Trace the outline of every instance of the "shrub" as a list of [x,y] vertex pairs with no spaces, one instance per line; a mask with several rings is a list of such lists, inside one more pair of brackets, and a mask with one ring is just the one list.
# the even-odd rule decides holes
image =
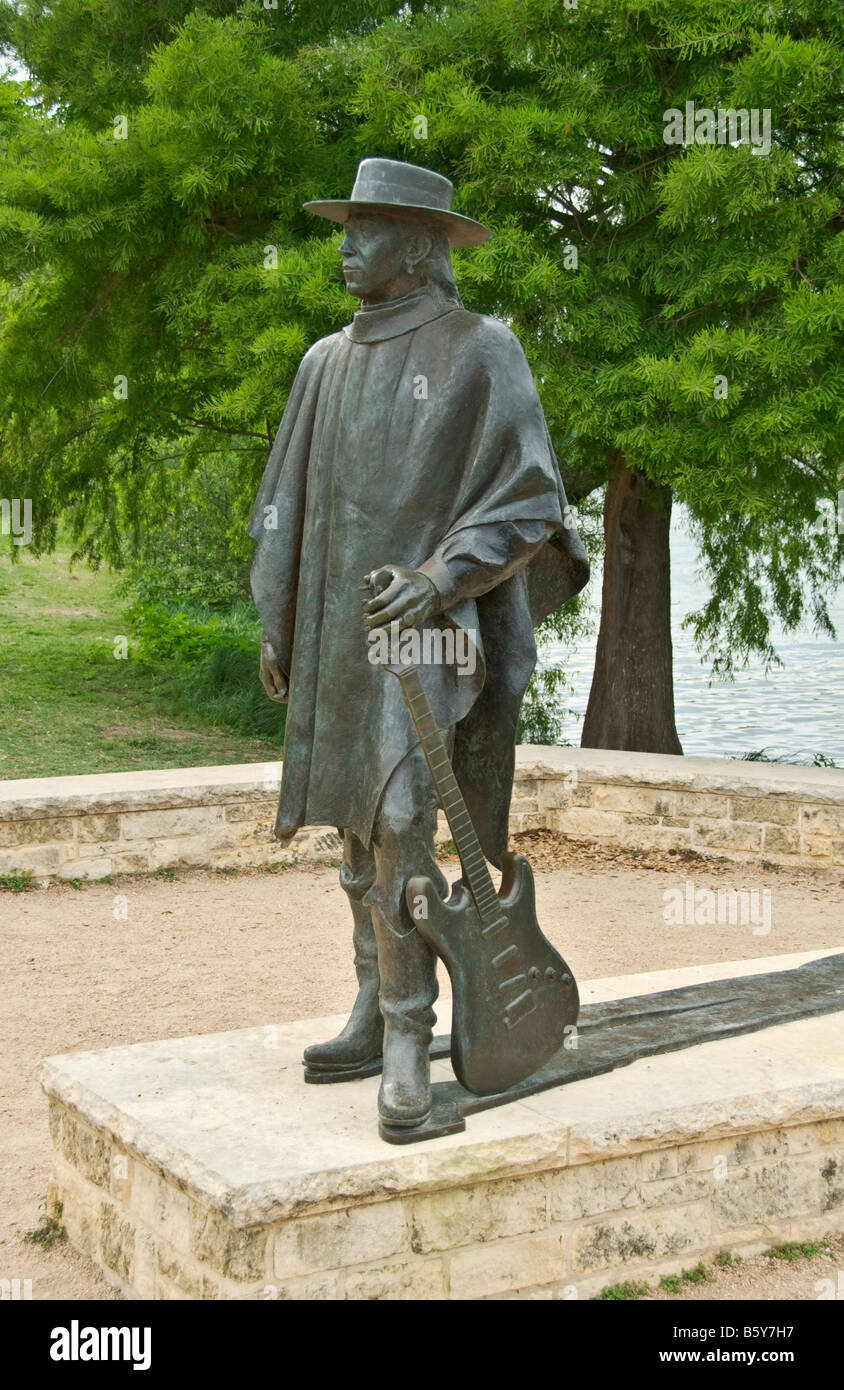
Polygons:
[[136,659],[158,672],[166,692],[184,711],[207,722],[257,737],[282,741],[286,708],[269,700],[260,683],[258,669],[261,628],[251,606],[242,602],[220,616],[184,604],[177,607],[146,598],[139,598],[129,611],[136,632]]

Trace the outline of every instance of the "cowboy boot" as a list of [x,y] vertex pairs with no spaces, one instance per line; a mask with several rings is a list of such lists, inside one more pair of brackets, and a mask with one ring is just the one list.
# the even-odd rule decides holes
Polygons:
[[429,1117],[431,1108],[430,1064],[429,1047],[432,1039],[435,1014],[432,1006],[437,997],[436,957],[415,929],[401,936],[392,930],[376,907],[372,916],[377,936],[381,980],[380,1005],[384,1021],[383,1072],[378,1098],[379,1122],[388,1129],[416,1127]]
[[365,1070],[368,1075],[378,1067],[366,1066],[381,1058],[384,1024],[379,1005],[379,980],[378,951],[370,907],[351,897],[350,903],[354,920],[353,942],[355,954],[354,960],[359,989],[350,1017],[340,1034],[328,1042],[309,1046],[304,1050],[305,1080],[341,1081],[354,1079]]

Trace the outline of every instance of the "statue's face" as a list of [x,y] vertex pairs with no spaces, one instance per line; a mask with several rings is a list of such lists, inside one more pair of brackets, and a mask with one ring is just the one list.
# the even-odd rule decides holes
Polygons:
[[345,236],[339,248],[347,290],[367,304],[383,302],[410,292],[419,281],[414,269],[430,248],[430,238],[416,231],[401,219],[378,215],[354,215],[345,222]]

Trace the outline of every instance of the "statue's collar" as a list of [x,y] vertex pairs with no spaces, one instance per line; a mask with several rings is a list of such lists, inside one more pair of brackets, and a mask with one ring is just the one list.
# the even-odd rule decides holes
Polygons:
[[357,311],[351,324],[342,329],[354,343],[367,343],[388,339],[403,334],[452,311],[457,306],[432,295],[424,288],[381,305]]

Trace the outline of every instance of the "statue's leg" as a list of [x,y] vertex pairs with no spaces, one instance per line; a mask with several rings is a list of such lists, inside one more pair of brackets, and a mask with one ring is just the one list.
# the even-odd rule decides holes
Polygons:
[[334,1079],[353,1079],[360,1067],[381,1056],[384,1025],[379,1003],[378,949],[373,925],[371,909],[362,899],[375,881],[374,855],[371,848],[367,850],[356,837],[347,831],[344,835],[344,849],[339,881],[349,899],[354,923],[353,933],[354,961],[358,984],[358,994],[348,1021],[339,1035],[328,1042],[307,1047],[304,1053],[305,1066],[312,1072],[331,1073]]
[[380,1004],[385,1026],[382,1079],[378,1101],[379,1117],[387,1126],[414,1126],[426,1120],[431,1108],[429,1048],[435,1021],[433,1005],[437,997],[436,956],[418,934],[404,901],[404,887],[414,873],[428,875],[444,896],[448,885],[437,863],[434,848],[437,814],[437,800],[422,750],[417,745],[394,772],[385,789],[373,833],[376,879],[365,900],[372,906],[381,980]]

